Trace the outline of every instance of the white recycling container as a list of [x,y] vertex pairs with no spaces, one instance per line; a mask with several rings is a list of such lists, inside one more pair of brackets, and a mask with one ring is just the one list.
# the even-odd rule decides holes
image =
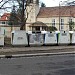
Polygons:
[[11,44],[14,45],[26,45],[24,46],[28,45],[28,40],[27,36],[26,31],[22,30],[17,30],[19,31],[12,31],[11,35],[12,33],[11,38]]
[[39,46],[37,45],[43,45],[44,41],[43,36],[44,35],[40,33],[42,32],[31,32],[33,31],[29,32],[31,31],[28,32],[29,38],[29,43],[30,47],[32,44],[33,46],[35,45]]
[[47,32],[45,35],[45,39],[44,44],[46,45],[49,44],[47,45],[52,45],[57,44],[57,36],[55,32]]
[[70,43],[75,44],[75,30],[72,34],[72,42]]
[[66,45],[70,44],[70,36],[69,31],[60,31],[60,33],[58,33],[58,42],[59,46],[61,44],[68,44]]
[[0,30],[0,46],[4,46],[4,31],[1,27]]

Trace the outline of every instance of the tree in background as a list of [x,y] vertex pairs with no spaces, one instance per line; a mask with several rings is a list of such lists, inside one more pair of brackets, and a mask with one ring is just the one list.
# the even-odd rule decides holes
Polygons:
[[26,19],[27,21],[26,17],[25,13],[26,15],[25,11],[27,6],[27,1],[25,0],[17,0],[17,1],[19,5],[18,14],[20,19],[20,23],[21,25],[20,30],[26,30],[25,26],[26,24]]
[[53,26],[49,26],[48,29],[48,31],[56,31],[57,29],[57,28]]
[[75,0],[71,0],[73,1],[67,1],[66,5],[69,6],[74,6],[75,4]]
[[[19,4],[19,8],[17,12],[18,12],[18,16],[20,21],[19,21],[21,25],[20,30],[26,30],[26,22],[28,18],[29,12],[32,12],[30,11],[34,8],[32,7],[33,8],[28,12],[26,8],[27,8],[27,6],[31,3],[33,3],[33,0],[17,0],[18,4]],[[39,0],[37,0],[36,3],[39,3]]]
[[42,2],[41,5],[41,7],[46,7],[45,3]]
[[[75,0],[70,0],[72,1],[67,1],[67,4],[66,5],[70,7],[70,13],[70,17],[73,17],[73,13],[72,15],[71,10],[72,7],[70,6],[74,6],[75,4]],[[73,21],[70,21],[69,24],[69,29],[70,31],[74,30],[75,24]]]
[[[2,0],[0,1],[0,9],[5,11],[5,10],[8,11],[9,9],[12,9],[13,6],[13,1],[15,3],[15,7],[16,7],[17,13],[15,13],[14,14],[11,12],[11,16],[14,16],[15,15],[15,17],[17,17],[18,18],[21,25],[20,25],[20,30],[26,30],[25,25],[26,25],[26,21],[28,17],[28,15],[30,13],[26,12],[26,8],[29,4],[31,2],[31,0]],[[9,3],[9,5],[7,7],[6,4],[8,4]],[[16,16],[15,14],[17,14]],[[13,17],[14,20],[14,17]],[[15,2],[14,1],[15,1]],[[27,16],[26,15],[27,15]],[[13,21],[13,20],[12,20]]]
[[[0,1],[0,9],[5,11],[5,10],[8,11],[9,9],[12,9],[13,6],[13,3],[16,8],[17,11],[17,13],[15,13],[14,14],[11,12],[11,16],[15,15],[15,17],[17,17],[19,21],[20,24],[20,30],[26,30],[26,22],[28,17],[28,18],[29,12],[27,12],[26,7],[32,2],[33,2],[33,0],[2,0]],[[41,4],[42,7],[45,7],[45,4],[43,3]],[[36,1],[37,3],[39,3],[39,0]],[[6,4],[9,4],[9,5],[6,5]],[[17,14],[16,16],[15,14]],[[15,19],[13,18],[13,19]],[[14,4],[15,3],[15,4]],[[31,11],[30,11],[31,12]],[[13,21],[13,20],[12,21]]]
[[74,30],[75,24],[74,22],[70,21],[69,24],[69,29],[70,31]]
[[[3,12],[8,11],[6,12],[10,12],[12,8],[14,2],[17,6],[17,1],[15,0],[0,0],[0,13]],[[17,8],[17,7],[16,6],[16,8]]]
[[[2,0],[0,1],[0,10],[1,12],[10,12],[10,17],[8,18],[10,20],[8,22],[9,25],[14,25],[17,24],[17,19],[16,16],[17,16],[16,11],[18,8],[17,8],[17,1],[16,0]],[[16,5],[15,4],[16,4]],[[16,8],[16,9],[15,9]],[[11,10],[12,10],[12,11]],[[11,11],[11,12],[10,11]]]
[[10,15],[8,23],[10,25],[19,25],[19,20],[17,16],[18,16],[16,13],[15,6],[13,4],[13,8],[11,13],[10,14]]

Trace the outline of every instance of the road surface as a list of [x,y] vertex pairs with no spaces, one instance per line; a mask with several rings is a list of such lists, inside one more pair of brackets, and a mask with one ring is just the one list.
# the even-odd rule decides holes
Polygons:
[[10,59],[11,58],[6,59],[8,58],[1,58],[0,61],[0,75],[75,75],[75,54],[67,54],[63,55],[57,55],[43,56],[29,57],[24,57],[16,58],[12,58]]

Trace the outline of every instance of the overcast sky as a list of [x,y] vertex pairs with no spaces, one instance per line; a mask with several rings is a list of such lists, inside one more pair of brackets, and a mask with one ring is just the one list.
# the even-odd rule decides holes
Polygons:
[[[46,7],[53,7],[53,6],[59,6],[59,2],[61,2],[61,1],[72,1],[72,0],[40,0],[46,4]],[[74,0],[73,0],[74,1]]]
[[[46,7],[52,7],[59,6],[59,2],[61,4],[63,4],[64,1],[75,1],[75,0],[39,0],[40,2],[44,2],[46,5]],[[8,12],[4,10],[5,11],[0,11],[0,14],[4,14],[1,12]],[[1,1],[2,0],[0,0],[0,1]],[[62,1],[62,2],[61,3],[61,1]]]

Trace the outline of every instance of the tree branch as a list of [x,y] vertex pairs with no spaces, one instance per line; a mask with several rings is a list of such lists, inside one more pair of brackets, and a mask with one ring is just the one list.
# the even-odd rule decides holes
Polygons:
[[4,0],[0,1],[0,3],[4,2],[2,1]]
[[12,0],[7,0],[9,1],[6,1],[2,4],[0,8],[1,8],[7,3]]

